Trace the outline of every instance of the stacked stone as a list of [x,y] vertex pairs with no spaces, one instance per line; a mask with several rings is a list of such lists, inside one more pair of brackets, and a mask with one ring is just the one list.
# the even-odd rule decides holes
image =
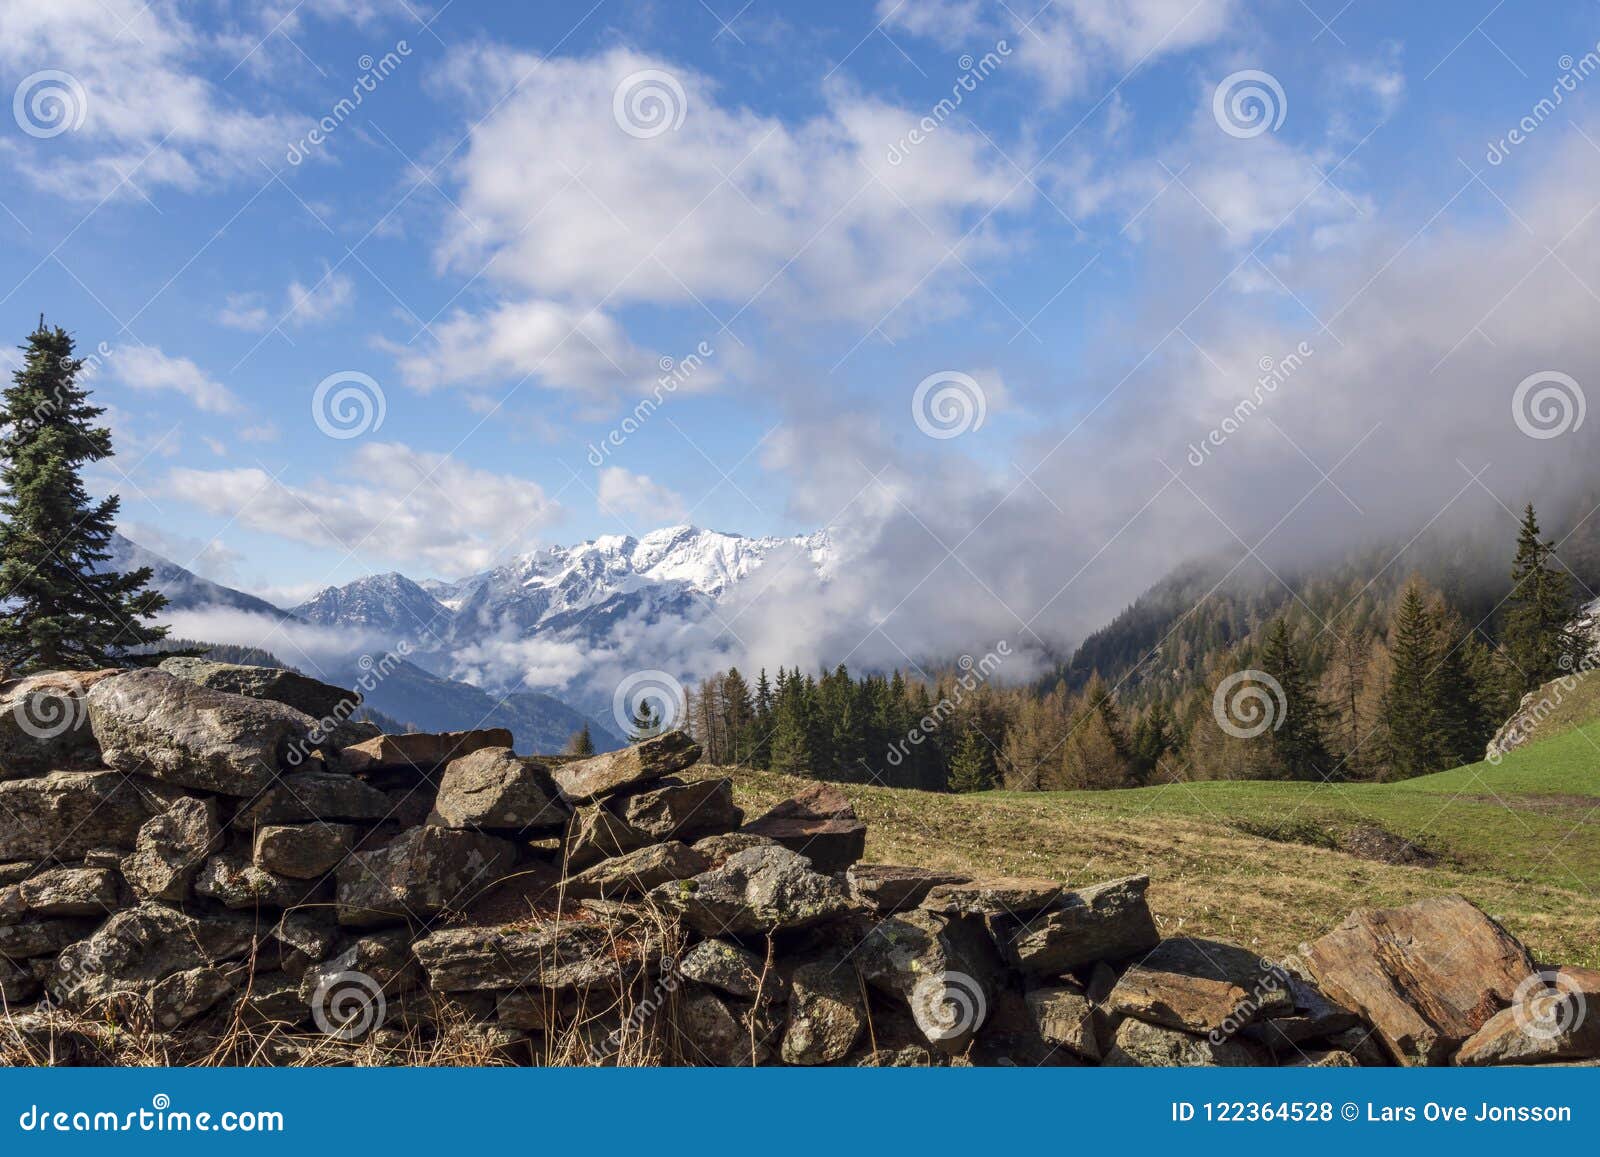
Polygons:
[[729,779],[688,776],[700,753],[677,731],[595,758],[517,757],[506,731],[386,735],[349,719],[360,697],[290,672],[171,658],[158,670],[53,674],[0,686],[0,996],[6,1005],[0,1055],[40,1056],[25,1038],[48,1035],[53,1060],[116,1061],[90,1037],[62,1053],[61,1023],[129,1025],[160,1039],[171,1058],[217,1057],[217,1043],[247,1031],[246,1063],[321,1063],[351,1056],[405,1063],[418,1037],[466,1026],[489,1057],[527,1062],[749,1064],[1302,1065],[1580,1063],[1600,1056],[1599,976],[1581,969],[1541,970],[1516,940],[1466,901],[1449,896],[1386,912],[1359,912],[1290,962],[1272,963],[1235,944],[1159,934],[1142,875],[1086,886],[861,863],[867,830],[838,789],[820,783],[746,824]]

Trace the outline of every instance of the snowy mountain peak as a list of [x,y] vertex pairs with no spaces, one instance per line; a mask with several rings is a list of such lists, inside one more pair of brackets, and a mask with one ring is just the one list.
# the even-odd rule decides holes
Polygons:
[[291,612],[296,616],[312,623],[376,629],[387,632],[414,633],[428,631],[442,619],[448,619],[451,611],[415,582],[396,571],[363,578],[342,586],[325,588]]

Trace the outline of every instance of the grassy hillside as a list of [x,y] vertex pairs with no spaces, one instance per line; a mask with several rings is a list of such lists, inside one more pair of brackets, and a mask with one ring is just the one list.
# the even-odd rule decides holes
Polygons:
[[[1600,721],[1511,753],[1499,767],[1481,763],[1397,784],[1340,785],[1260,782],[1189,783],[1124,791],[947,795],[840,784],[869,826],[868,860],[1046,877],[1077,885],[1141,870],[1152,875],[1151,901],[1163,931],[1217,935],[1278,956],[1336,925],[1352,907],[1393,905],[1440,893],[1462,893],[1500,919],[1545,961],[1600,966]],[[741,805],[754,814],[796,790],[804,782],[790,777],[733,769]],[[1383,862],[1397,852],[1432,861],[1418,864]]]

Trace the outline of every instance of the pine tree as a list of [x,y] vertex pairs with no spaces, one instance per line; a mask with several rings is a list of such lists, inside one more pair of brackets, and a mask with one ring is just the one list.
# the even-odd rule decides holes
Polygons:
[[1429,673],[1428,686],[1432,732],[1432,767],[1441,769],[1473,762],[1480,758],[1494,727],[1489,721],[1475,676],[1479,664],[1474,649],[1476,642],[1470,634],[1453,642],[1463,631],[1463,624],[1441,604],[1433,612],[1433,631],[1440,653]]
[[663,729],[659,712],[647,701],[641,701],[633,714],[630,724],[628,736],[630,743],[639,743],[661,734]]
[[1573,611],[1570,583],[1566,573],[1548,564],[1553,555],[1553,543],[1543,540],[1534,507],[1529,503],[1521,521],[1512,572],[1513,589],[1506,601],[1502,638],[1508,657],[1522,673],[1524,693],[1566,672],[1582,656],[1581,644],[1566,627]]
[[1328,710],[1318,699],[1302,664],[1298,650],[1286,619],[1280,617],[1270,629],[1261,659],[1263,669],[1276,679],[1283,692],[1283,718],[1268,732],[1280,772],[1290,779],[1321,779],[1333,773],[1334,763],[1328,752],[1324,735]]
[[1391,672],[1383,704],[1387,732],[1391,778],[1407,778],[1434,770],[1437,731],[1431,674],[1436,656],[1435,623],[1425,604],[1419,581],[1409,583],[1390,625]]
[[47,328],[42,319],[24,349],[23,367],[15,372],[0,413],[0,602],[7,610],[0,622],[0,677],[20,670],[111,666],[123,662],[126,649],[160,641],[167,629],[147,623],[167,604],[163,596],[146,588],[153,574],[148,567],[124,574],[97,569],[112,557],[108,548],[120,502],[114,495],[93,503],[81,482],[80,468],[112,455],[110,430],[95,424],[105,411],[88,403],[88,392],[75,383],[81,367],[71,337],[59,327]]
[[989,745],[976,728],[967,728],[961,736],[951,763],[948,781],[949,791],[961,793],[989,790],[993,785],[992,754]]
[[581,728],[570,737],[566,745],[566,754],[577,756],[589,756],[594,754],[595,750],[589,725],[586,721]]

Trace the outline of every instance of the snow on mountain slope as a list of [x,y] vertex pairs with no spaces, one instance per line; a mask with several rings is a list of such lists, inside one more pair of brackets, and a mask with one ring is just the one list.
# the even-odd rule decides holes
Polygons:
[[293,614],[306,621],[323,625],[363,628],[404,636],[431,636],[443,629],[451,615],[450,610],[414,581],[398,573],[391,572],[363,578],[340,587],[327,587],[293,610]]

